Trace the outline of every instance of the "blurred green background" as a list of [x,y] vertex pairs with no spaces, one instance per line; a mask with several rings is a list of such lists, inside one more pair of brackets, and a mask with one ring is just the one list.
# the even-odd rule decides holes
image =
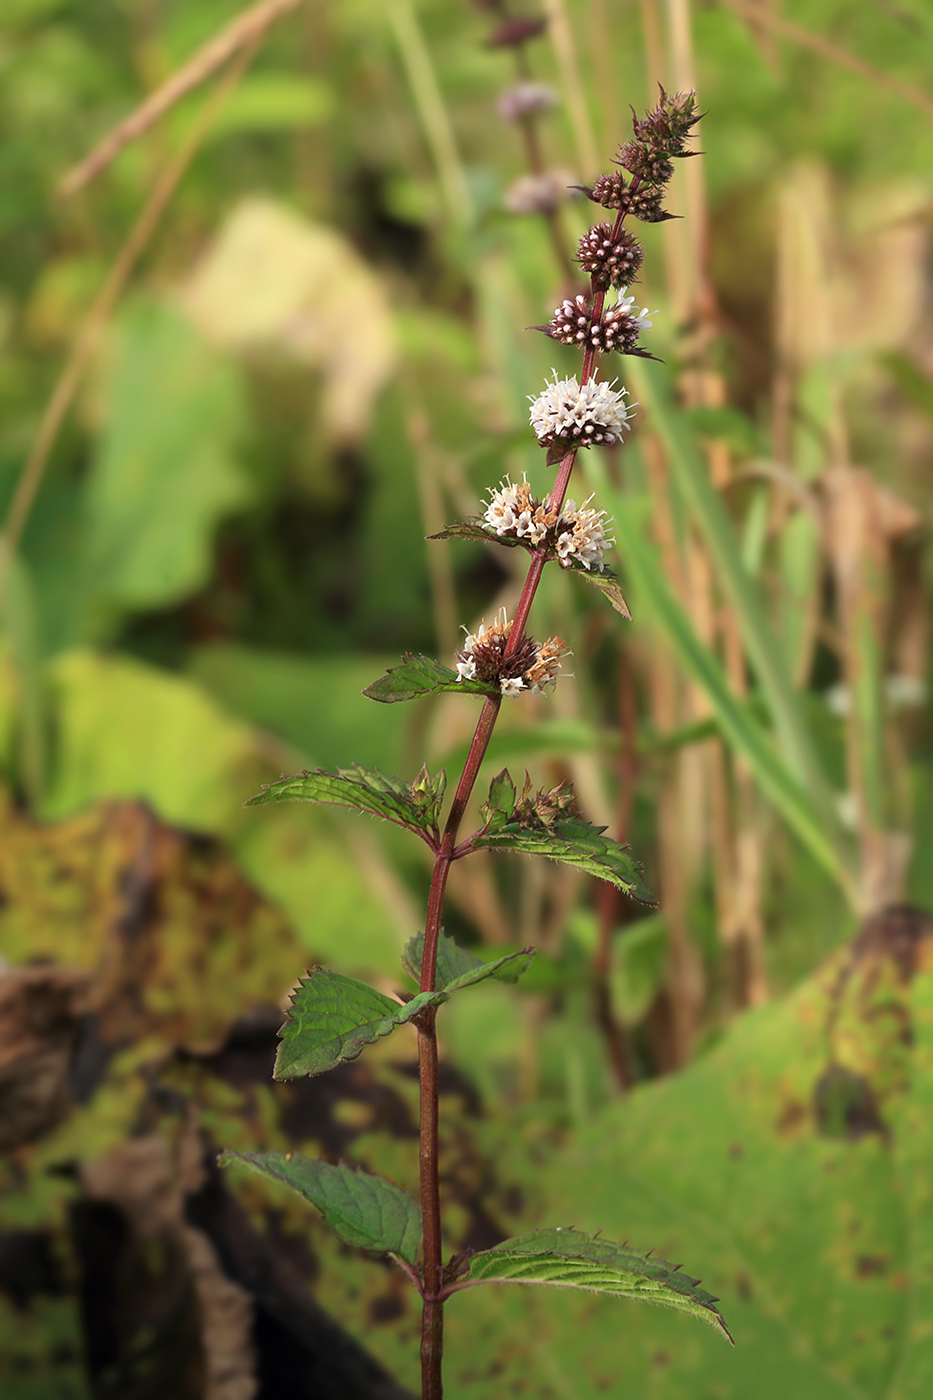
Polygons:
[[[470,514],[507,472],[544,494],[553,478],[527,428],[527,397],[577,359],[533,330],[572,287],[575,242],[602,211],[567,188],[593,181],[662,83],[700,91],[702,158],[680,163],[667,201],[680,220],[636,228],[647,249],[637,298],[658,313],[647,342],[665,365],[613,364],[639,408],[621,452],[583,454],[572,489],[614,516],[619,575],[634,622],[555,569],[544,577],[532,624],[571,643],[574,675],[549,699],[506,706],[483,772],[574,782],[584,813],[633,846],[660,901],[656,912],[625,903],[561,867],[480,856],[455,868],[444,925],[469,946],[538,946],[538,961],[518,992],[484,983],[443,1010],[445,1191],[451,1247],[480,1246],[537,1223],[576,1225],[676,1258],[721,1296],[736,1352],[681,1317],[551,1290],[470,1291],[448,1307],[448,1389],[452,1397],[761,1396],[909,1398],[933,1387],[933,952],[927,539],[933,435],[930,238],[933,209],[933,15],[924,0],[527,0],[522,9],[431,0],[282,0],[243,11],[233,0],[6,0],[0,15],[0,1043],[0,1387],[7,1398],[396,1396],[417,1388],[417,1317],[403,1276],[335,1245],[300,1207],[253,1182],[221,1181],[211,1161],[218,1148],[292,1147],[365,1164],[415,1188],[416,1087],[408,1029],[319,1084],[268,1083],[279,1011],[302,968],[316,961],[401,989],[400,948],[420,926],[431,869],[399,831],[319,808],[243,809],[243,800],[281,772],[356,762],[412,778],[422,763],[458,774],[477,713],[469,696],[381,707],[359,692],[409,649],[452,663],[460,631],[518,599],[522,552],[424,536]],[[193,81],[76,187],[61,182],[109,132],[180,71]],[[549,85],[556,105],[524,128],[498,114],[502,91],[529,79]],[[504,43],[517,16],[549,21],[527,44]]]

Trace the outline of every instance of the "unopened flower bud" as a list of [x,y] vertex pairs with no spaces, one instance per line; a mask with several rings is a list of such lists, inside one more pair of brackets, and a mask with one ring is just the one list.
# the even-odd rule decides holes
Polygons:
[[584,296],[578,295],[573,299],[565,299],[555,310],[553,317],[546,327],[540,327],[552,338],[566,345],[586,345],[591,315],[591,304]]
[[685,142],[691,134],[691,129],[700,119],[702,114],[696,111],[696,91],[681,92],[669,96],[660,84],[660,100],[657,107],[646,114],[644,119],[635,118],[633,126],[636,139],[675,158],[691,154],[685,150]]
[[573,179],[567,171],[550,171],[539,174],[527,174],[517,178],[509,187],[504,198],[504,206],[511,212],[517,214],[552,213],[567,197],[567,190]]
[[506,89],[500,96],[497,103],[497,110],[504,119],[515,122],[527,116],[555,109],[559,104],[559,98],[554,89],[542,82],[524,81]]
[[594,288],[604,290],[612,286],[617,288],[630,285],[643,261],[643,250],[633,235],[623,230],[615,242],[612,237],[612,227],[607,223],[600,223],[591,228],[578,244],[577,258],[583,271],[591,277]]
[[606,208],[619,210],[626,215],[630,214],[642,222],[660,222],[674,217],[664,211],[662,206],[663,190],[655,189],[633,191],[621,172],[600,175],[591,188],[581,187],[588,198]]
[[527,17],[507,20],[489,35],[486,40],[486,46],[490,48],[511,47],[518,47],[543,33],[547,26],[547,19]]
[[667,184],[673,173],[673,163],[663,149],[659,151],[638,141],[631,141],[620,147],[616,163],[638,178],[644,185],[657,186]]

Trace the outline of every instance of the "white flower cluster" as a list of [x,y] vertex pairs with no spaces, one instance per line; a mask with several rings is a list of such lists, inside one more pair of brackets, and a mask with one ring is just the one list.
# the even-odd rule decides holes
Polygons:
[[507,610],[502,606],[497,614],[495,620],[488,626],[483,621],[474,633],[467,633],[457,666],[458,680],[472,680],[476,678],[476,663],[475,652],[484,647],[501,646],[507,639],[512,624],[507,619]]
[[562,565],[567,568],[575,558],[587,570],[593,568],[602,573],[605,568],[603,557],[605,553],[615,542],[607,528],[610,523],[605,517],[605,511],[597,511],[589,507],[588,501],[578,512],[574,500],[567,500],[557,527],[557,554]]
[[633,324],[637,326],[640,332],[653,327],[653,323],[650,317],[658,314],[657,310],[649,311],[647,307],[643,307],[638,315],[634,315],[631,310],[635,303],[635,298],[630,296],[623,296],[624,289],[620,289],[616,309],[627,315]]
[[543,506],[532,497],[531,489],[526,480],[515,486],[507,477],[491,494],[484,516],[485,527],[500,536],[513,535],[535,546],[540,544],[556,521],[556,515],[545,510]]
[[524,674],[522,681],[530,694],[544,694],[553,689],[561,672],[561,665],[563,658],[571,654],[570,650],[559,637],[549,639],[540,647],[537,660]]
[[547,540],[563,567],[570,567],[574,560],[586,568],[604,572],[603,556],[614,543],[604,512],[590,508],[589,499],[579,511],[573,500],[567,500],[560,515],[536,501],[526,480],[515,486],[507,477],[491,494],[484,516],[484,527],[500,537],[509,536],[525,540],[533,547],[537,547]]
[[625,403],[626,389],[616,391],[613,386],[593,377],[582,388],[576,378],[558,379],[556,370],[551,370],[555,380],[548,383],[543,394],[536,398],[531,397],[530,420],[539,442],[546,446],[560,440],[583,446],[602,443],[611,444],[621,440],[623,430],[628,426],[631,406]]
[[516,674],[502,674],[505,647],[512,625],[502,607],[491,624],[482,623],[474,633],[467,633],[462,650],[458,653],[457,680],[479,679],[498,684],[503,696],[514,697],[523,693],[544,694],[553,688],[560,673],[562,659],[571,653],[562,640],[554,636],[540,646],[530,638],[523,638],[517,654],[510,659]]

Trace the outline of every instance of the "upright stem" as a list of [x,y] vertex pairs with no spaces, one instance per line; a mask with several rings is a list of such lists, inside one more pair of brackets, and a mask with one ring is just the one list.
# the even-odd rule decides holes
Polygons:
[[[439,1082],[435,1008],[418,1017],[420,1104],[419,1159],[423,1227],[422,1400],[442,1400],[443,1302],[441,1298],[443,1271],[439,1176]],[[427,906],[420,986],[422,992],[434,990],[443,901],[459,829],[493,732],[501,704],[499,695],[485,698],[436,857]],[[544,553],[533,553],[505,649],[505,658],[510,657],[520,644],[546,560]],[[561,509],[578,449],[573,446],[562,459],[549,503],[552,508]],[[585,384],[594,370],[595,352],[591,346],[585,352],[581,382]],[[594,316],[601,317],[605,294],[598,290],[594,295]],[[614,225],[617,237],[624,216],[620,212]]]
[[[440,1298],[443,1268],[439,1178],[439,1083],[435,1009],[429,1009],[419,1020],[420,1141],[419,1146],[420,1183],[423,1220],[423,1304],[421,1350],[422,1378],[422,1400],[442,1400],[443,1303]],[[433,873],[427,908],[420,988],[424,991],[435,990],[437,952],[443,899],[459,828],[499,713],[501,697],[486,698],[448,817]]]

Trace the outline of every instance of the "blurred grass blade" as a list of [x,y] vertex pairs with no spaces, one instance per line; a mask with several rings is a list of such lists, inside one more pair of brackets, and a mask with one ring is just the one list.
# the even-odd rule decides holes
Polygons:
[[[0,624],[5,624],[12,662],[16,673],[18,696],[19,772],[22,785],[34,808],[38,806],[41,799],[46,768],[45,751],[44,701],[41,668],[41,653],[36,600],[29,572],[21,557],[14,555],[9,559],[6,592],[0,599]],[[0,554],[6,547],[5,541],[0,537]]]
[[838,826],[828,785],[780,650],[770,626],[757,585],[745,567],[737,534],[717,491],[713,487],[687,424],[675,411],[666,379],[647,363],[639,362],[629,371],[634,391],[652,413],[654,425],[663,440],[679,486],[696,517],[723,586],[739,618],[745,648],[770,711],[782,753],[796,780],[809,794],[824,823],[832,829]]
[[[807,792],[788,769],[750,707],[731,692],[724,670],[716,656],[702,643],[686,613],[670,589],[653,547],[646,541],[643,512],[630,500],[616,495],[612,502],[617,538],[641,604],[650,610],[675,650],[678,660],[711,699],[722,735],[728,744],[746,758],[760,787],[827,872],[850,894],[852,884],[842,843],[836,835],[838,824],[827,826]],[[603,486],[603,495],[608,504],[610,488]],[[594,481],[599,473],[590,468]]]

